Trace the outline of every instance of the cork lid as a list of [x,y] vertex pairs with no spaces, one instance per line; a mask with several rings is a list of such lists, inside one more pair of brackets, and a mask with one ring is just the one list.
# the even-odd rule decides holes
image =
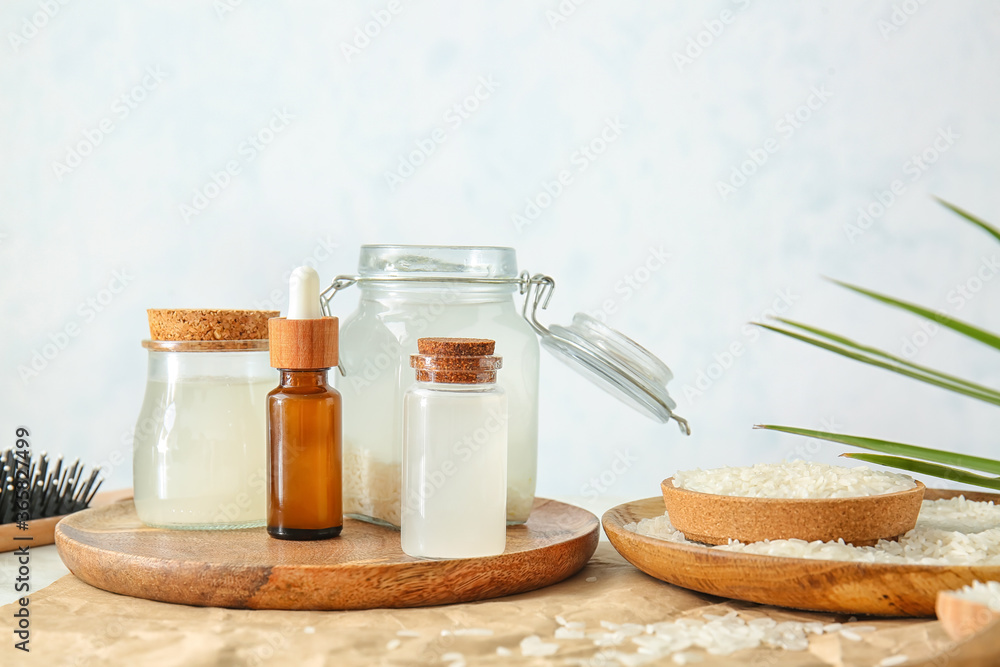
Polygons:
[[264,340],[268,338],[268,319],[279,315],[279,311],[249,310],[190,309],[148,309],[147,313],[151,339],[157,341],[215,341]]
[[494,355],[495,341],[488,339],[460,338],[422,338],[418,340],[418,354],[411,355],[411,365],[416,371],[416,381],[467,384],[491,383],[496,381],[497,370],[502,367],[502,358]]
[[270,365],[275,368],[290,370],[328,369],[338,365],[339,326],[338,317],[324,317],[312,319],[291,319],[276,317],[268,320],[268,329],[270,341]]
[[152,351],[163,352],[214,352],[237,351],[264,351],[268,350],[267,322],[269,318],[277,316],[277,311],[222,309],[147,309],[150,339],[142,341],[142,346]]

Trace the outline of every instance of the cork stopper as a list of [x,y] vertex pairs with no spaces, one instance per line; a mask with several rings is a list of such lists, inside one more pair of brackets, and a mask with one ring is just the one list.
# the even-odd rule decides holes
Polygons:
[[337,317],[324,317],[312,319],[291,319],[275,317],[268,321],[268,330],[270,341],[270,365],[275,368],[291,370],[327,369],[338,365],[339,325]]
[[492,383],[496,381],[497,370],[502,367],[502,358],[494,355],[495,341],[488,339],[458,338],[422,338],[418,340],[418,354],[411,355],[411,365],[416,371],[416,381],[467,384]]
[[147,313],[151,340],[157,341],[217,341],[266,340],[268,336],[268,319],[279,315],[279,311],[247,310],[188,309],[148,309]]

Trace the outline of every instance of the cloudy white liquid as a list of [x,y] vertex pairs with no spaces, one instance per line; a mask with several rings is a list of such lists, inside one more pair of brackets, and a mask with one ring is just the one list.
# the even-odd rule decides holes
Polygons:
[[265,525],[266,458],[266,396],[276,384],[270,380],[249,381],[237,378],[196,378],[172,383],[150,379],[136,431],[133,468],[135,505],[138,516],[147,525],[175,528],[235,528]]
[[507,508],[507,397],[496,385],[456,385],[417,383],[404,397],[404,432],[402,478],[402,510],[401,541],[403,551],[411,556],[433,558],[469,558],[501,554],[505,548]]

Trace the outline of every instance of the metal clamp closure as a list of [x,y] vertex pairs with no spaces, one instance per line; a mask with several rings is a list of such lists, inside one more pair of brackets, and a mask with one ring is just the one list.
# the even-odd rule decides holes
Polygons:
[[[338,275],[320,295],[322,311],[324,315],[331,316],[330,303],[337,293],[356,284],[402,282],[493,284],[517,284],[519,293],[526,296],[522,313],[535,329],[543,329],[535,317],[535,313],[539,307],[546,309],[555,285],[554,279],[543,274],[531,275],[528,271],[524,271],[517,277],[503,277],[499,278],[479,277],[431,276],[392,276],[366,277],[354,275]],[[532,299],[532,289],[537,285],[531,316],[527,316],[527,308]]]
[[[538,308],[546,309],[555,285],[554,279],[541,273],[531,276],[528,271],[524,271],[517,277],[489,278],[485,277],[469,277],[465,278],[436,276],[390,276],[368,277],[353,275],[338,275],[320,295],[322,313],[326,316],[332,316],[330,303],[337,293],[356,284],[402,282],[445,283],[495,284],[516,284],[520,294],[526,295],[522,314],[535,331],[547,333],[546,329],[537,321],[536,313]],[[346,377],[348,373],[342,358],[338,368],[341,375]],[[527,314],[529,302],[533,304],[530,316]]]

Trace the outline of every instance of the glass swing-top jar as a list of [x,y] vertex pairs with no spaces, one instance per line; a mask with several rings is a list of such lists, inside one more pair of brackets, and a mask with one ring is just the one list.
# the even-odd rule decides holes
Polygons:
[[[535,494],[537,457],[539,346],[535,333],[513,302],[519,280],[513,248],[362,245],[356,281],[361,291],[358,309],[341,325],[341,375],[336,380],[344,402],[343,462],[344,510],[348,516],[400,526],[403,396],[414,380],[409,360],[417,351],[417,339],[425,337],[491,338],[505,353],[505,370],[499,382],[509,397],[507,522],[524,523],[530,514]],[[475,431],[452,444],[456,457],[475,444]]]
[[[571,325],[546,328],[537,321],[536,310],[546,307],[555,283],[549,276],[518,273],[515,249],[503,247],[362,245],[357,276],[338,276],[322,295],[324,314],[331,315],[330,302],[337,292],[356,283],[361,291],[357,310],[341,324],[340,372],[336,384],[343,397],[343,483],[345,516],[398,527],[400,523],[404,394],[414,381],[409,357],[417,352],[417,338],[489,338],[504,352],[504,370],[498,381],[508,399],[507,524],[526,523],[533,507],[537,475],[539,370],[539,342],[560,360],[625,403],[659,422],[677,421],[688,434],[687,422],[671,412],[675,406],[665,387],[673,375],[664,363],[634,341],[587,315],[578,312]],[[450,444],[457,458],[479,445],[475,430]],[[525,296],[520,311],[514,300],[517,293]]]

